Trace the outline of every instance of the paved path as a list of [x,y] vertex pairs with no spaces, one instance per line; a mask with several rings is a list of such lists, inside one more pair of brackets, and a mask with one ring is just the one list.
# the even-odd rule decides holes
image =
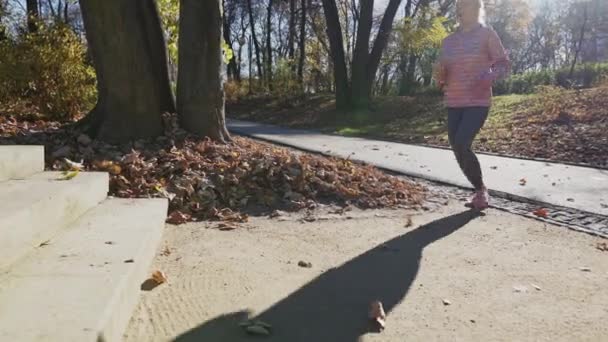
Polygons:
[[[463,187],[471,187],[462,174],[451,152],[447,150],[367,139],[336,136],[323,134],[311,131],[288,129],[275,126],[233,120],[229,120],[228,125],[232,132],[308,151],[349,158],[403,174]],[[486,182],[491,190],[550,204],[608,216],[608,170],[603,170],[559,164],[486,155],[479,155]]]

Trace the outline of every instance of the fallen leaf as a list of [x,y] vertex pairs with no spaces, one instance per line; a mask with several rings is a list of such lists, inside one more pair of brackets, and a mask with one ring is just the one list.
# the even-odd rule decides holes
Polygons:
[[406,218],[406,222],[405,227],[409,227],[408,228],[413,226],[413,221],[411,216],[409,216]]
[[525,292],[527,292],[527,288],[524,286],[514,286],[513,288],[514,292],[520,293]]
[[77,176],[79,173],[78,169],[73,171],[64,171],[63,173],[63,177],[59,179],[61,180],[70,180]]
[[310,268],[312,267],[312,263],[304,261],[299,261],[298,264],[298,266],[305,268]]
[[532,284],[532,285],[537,291],[541,291],[542,290],[541,287],[535,284]]
[[599,250],[604,252],[608,252],[608,243],[606,242],[599,242],[596,247]]
[[158,271],[153,272],[150,278],[159,284],[161,284],[167,282],[167,278],[165,274],[161,271],[160,271],[156,270]]
[[574,199],[572,198],[567,198],[567,201],[570,202],[574,202]]
[[229,231],[237,229],[238,228],[234,225],[226,223],[221,223],[216,227],[221,231]]
[[525,186],[527,184],[527,180],[525,178],[521,178],[523,179],[520,179],[519,183],[521,186]]
[[452,304],[450,300],[446,299],[443,299],[442,301],[445,306],[448,306]]
[[533,214],[539,217],[544,218],[548,218],[548,212],[547,210],[543,208],[540,208],[533,211]]
[[495,166],[492,166],[490,168],[493,170],[495,170],[499,167]]
[[84,166],[82,161],[79,163],[69,160],[71,159],[65,158],[64,157],[64,161],[67,167],[67,171],[79,171],[83,170]]
[[105,244],[109,245],[113,245],[115,243],[112,241],[106,241]]
[[380,301],[377,300],[370,303],[369,319],[378,326],[379,330],[383,330],[385,328],[386,322],[386,314],[382,304]]
[[191,219],[191,215],[185,214],[178,210],[176,210],[171,213],[167,219],[166,222],[171,224],[178,225],[183,224],[187,222]]
[[250,334],[255,335],[269,336],[271,334],[270,333],[269,329],[262,326],[253,324],[245,327],[245,331]]
[[591,268],[587,267],[580,267],[579,269],[584,272],[591,272]]
[[123,262],[125,263],[134,263],[134,259],[128,259]]
[[170,246],[165,246],[162,252],[161,253],[162,256],[167,256],[171,255],[171,251],[169,247]]
[[40,243],[38,247],[42,247],[46,246],[50,244],[50,240],[46,240],[48,241],[45,241],[41,243]]

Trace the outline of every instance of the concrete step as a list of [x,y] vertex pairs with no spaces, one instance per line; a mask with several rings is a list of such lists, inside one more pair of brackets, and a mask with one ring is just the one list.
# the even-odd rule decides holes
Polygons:
[[0,183],[0,271],[4,269],[37,246],[51,238],[62,228],[66,227],[86,212],[106,198],[108,192],[109,180],[107,173],[81,173],[69,180],[59,180],[64,176],[58,172],[43,172],[22,180],[11,180]]
[[149,270],[162,236],[168,203],[162,199],[127,200],[123,199],[109,199],[87,213],[44,247],[40,247],[11,267],[8,272],[0,276],[0,341],[54,341],[71,342],[120,341],[139,298],[140,286],[148,276]]
[[45,158],[43,146],[0,146],[0,181],[3,181],[11,179],[21,179],[43,171]]

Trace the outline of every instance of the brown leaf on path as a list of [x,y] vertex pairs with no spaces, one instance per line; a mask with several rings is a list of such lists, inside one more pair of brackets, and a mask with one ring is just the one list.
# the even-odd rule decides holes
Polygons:
[[171,251],[169,247],[169,246],[166,245],[163,249],[161,253],[162,256],[167,256],[171,255],[172,252]]
[[598,242],[596,246],[597,249],[604,252],[608,252],[608,243],[606,242]]
[[386,314],[383,307],[382,303],[378,300],[377,300],[370,303],[370,310],[368,316],[371,321],[375,324],[377,328],[381,331],[385,328],[386,322]]
[[156,270],[158,271],[153,272],[150,279],[152,279],[158,283],[161,284],[167,282],[167,278],[165,274],[161,271]]
[[413,226],[413,221],[411,216],[408,216],[406,220],[405,228],[406,227],[408,228]]
[[521,186],[525,186],[527,184],[527,180],[525,178],[521,178],[523,179],[520,179],[519,183]]
[[442,302],[445,306],[448,306],[452,304],[450,300],[447,299],[443,299]]
[[237,229],[237,226],[234,225],[229,223],[221,223],[216,227],[221,231],[229,231]]
[[544,218],[548,218],[548,212],[547,210],[543,208],[536,209],[538,210],[533,211],[533,214],[538,217]]
[[312,263],[310,262],[303,261],[299,261],[298,264],[298,266],[305,268],[312,268]]
[[166,221],[167,223],[177,225],[183,224],[187,222],[191,219],[191,216],[182,212],[178,210],[174,210],[169,216]]

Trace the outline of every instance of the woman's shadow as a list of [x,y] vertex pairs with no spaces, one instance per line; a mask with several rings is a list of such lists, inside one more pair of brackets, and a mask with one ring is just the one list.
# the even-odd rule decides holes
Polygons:
[[437,220],[379,245],[336,268],[329,270],[255,317],[250,317],[247,311],[231,313],[210,320],[178,337],[175,341],[179,342],[194,341],[230,342],[235,341],[248,341],[253,338],[246,335],[237,324],[247,319],[260,319],[273,325],[272,335],[263,339],[268,341],[295,342],[356,342],[361,336],[369,331],[367,314],[370,302],[379,299],[383,304],[387,314],[405,297],[418,272],[423,248],[457,230],[481,214],[471,211],[467,211]]

